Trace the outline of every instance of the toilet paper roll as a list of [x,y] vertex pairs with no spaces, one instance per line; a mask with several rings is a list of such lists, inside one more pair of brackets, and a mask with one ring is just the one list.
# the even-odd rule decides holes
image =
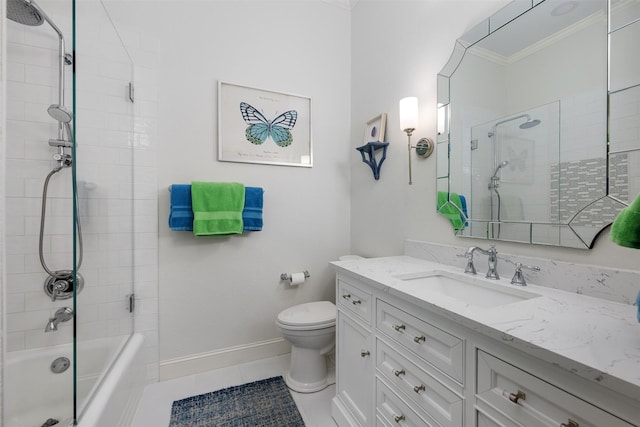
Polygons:
[[305,281],[305,275],[302,271],[298,273],[292,273],[290,277],[290,285],[293,286],[297,286],[301,284]]

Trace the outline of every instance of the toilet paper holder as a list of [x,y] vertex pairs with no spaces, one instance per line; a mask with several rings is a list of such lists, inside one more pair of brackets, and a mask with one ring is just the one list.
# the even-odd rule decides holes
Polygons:
[[[280,275],[280,279],[283,281],[289,281],[292,279],[292,275],[287,273],[283,273]],[[303,272],[305,279],[309,278],[310,276],[308,270],[303,271]]]

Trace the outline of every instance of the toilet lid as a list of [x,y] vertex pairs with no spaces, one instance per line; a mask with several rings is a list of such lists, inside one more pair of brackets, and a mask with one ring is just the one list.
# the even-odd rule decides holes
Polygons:
[[288,308],[279,313],[277,319],[282,324],[296,326],[312,326],[335,323],[336,317],[336,308],[334,304],[328,301],[305,303]]

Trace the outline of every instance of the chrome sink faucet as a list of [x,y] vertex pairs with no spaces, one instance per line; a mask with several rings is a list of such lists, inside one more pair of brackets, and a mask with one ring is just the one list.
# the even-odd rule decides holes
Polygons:
[[523,265],[522,263],[518,262],[515,265],[515,272],[513,277],[511,280],[511,284],[519,286],[526,286],[526,281],[522,271],[523,268],[535,271],[540,271],[540,267],[536,266]]
[[473,256],[476,251],[488,256],[488,269],[487,273],[485,277],[491,279],[495,280],[499,280],[499,275],[497,271],[497,264],[498,260],[497,253],[497,249],[492,244],[488,251],[476,246],[469,247],[464,255],[458,255],[461,257],[465,257],[467,260],[467,264],[465,269],[465,273],[470,274],[477,274],[473,261]]

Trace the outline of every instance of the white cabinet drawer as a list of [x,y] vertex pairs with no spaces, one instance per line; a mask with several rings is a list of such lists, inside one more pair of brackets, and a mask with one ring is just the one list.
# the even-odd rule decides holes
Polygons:
[[490,416],[480,410],[476,410],[476,422],[475,427],[506,427],[504,424],[499,422]]
[[377,418],[378,425],[391,426],[418,426],[439,427],[439,424],[431,418],[424,416],[420,416],[406,403],[400,398],[381,380],[377,378],[376,385],[376,396]]
[[338,279],[338,284],[336,300],[341,308],[358,316],[368,324],[371,324],[373,300],[371,292],[365,291],[350,283],[348,283],[342,279]]
[[378,299],[376,320],[378,329],[422,358],[455,380],[460,384],[464,385],[464,340],[442,330]]
[[376,343],[376,361],[379,376],[383,376],[391,386],[407,395],[411,401],[434,418],[442,427],[463,427],[463,399],[439,381],[435,377],[401,355],[384,342],[378,339]]
[[632,427],[631,425],[616,417],[530,374],[485,352],[479,350],[477,356],[477,384],[476,397],[477,403],[481,405],[485,404],[495,409],[507,418],[513,421],[513,425],[523,425],[529,427],[545,426],[586,427]]

